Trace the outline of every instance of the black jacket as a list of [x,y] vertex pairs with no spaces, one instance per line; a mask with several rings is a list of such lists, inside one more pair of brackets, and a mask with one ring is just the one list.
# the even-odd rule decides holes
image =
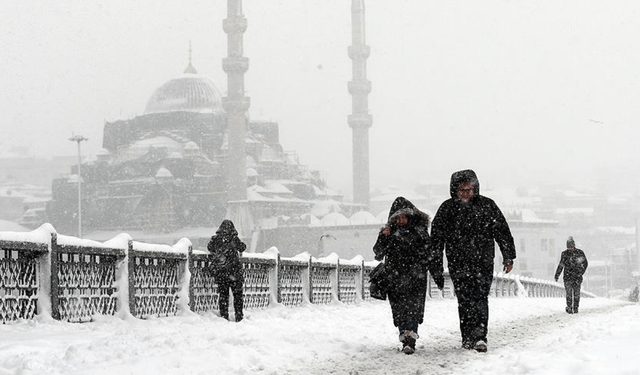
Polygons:
[[[452,274],[458,272],[479,272],[483,270],[492,269],[495,255],[495,241],[498,245],[502,254],[504,264],[512,264],[516,256],[515,244],[506,219],[494,201],[487,197],[480,195],[479,182],[473,170],[465,170],[454,173],[451,178],[450,189],[451,198],[443,202],[436,213],[432,225],[432,245],[436,254],[442,259],[442,253],[445,248],[449,269]],[[466,204],[457,197],[457,189],[461,182],[471,182],[474,189],[474,197]]]
[[[437,285],[442,289],[444,282],[441,263],[438,268],[437,259],[432,256],[430,245],[430,237],[428,231],[428,227],[430,220],[429,216],[415,207],[410,201],[403,197],[398,197],[393,203],[390,211],[387,225],[391,228],[391,235],[385,235],[380,233],[373,248],[375,259],[381,261],[386,257],[385,266],[388,274],[393,275],[391,279],[393,288],[403,292],[417,289],[426,288],[427,276],[427,270],[432,271],[432,275]],[[394,222],[399,214],[407,215],[408,223],[404,226],[399,226]]]
[[[423,322],[427,287],[428,270],[433,270],[432,275],[438,287],[443,288],[444,280],[442,273],[442,265],[436,266],[431,255],[430,238],[428,232],[429,216],[419,210],[409,201],[402,197],[397,197],[391,207],[387,224],[391,230],[390,235],[379,234],[373,249],[376,261],[385,259],[385,274],[388,278],[390,286],[387,292],[391,307],[394,325],[398,326],[406,322]],[[396,224],[396,217],[401,214],[405,215],[408,219],[407,225],[402,226]]]
[[582,277],[588,266],[588,262],[585,253],[580,249],[575,248],[574,250],[564,250],[561,254],[561,258],[555,274],[555,278],[557,281],[564,268],[564,275],[563,279],[566,281],[577,281],[582,282]]
[[216,278],[224,277],[231,278],[235,278],[242,277],[243,273],[242,269],[242,265],[240,261],[240,255],[246,248],[246,244],[239,239],[238,234],[231,220],[223,220],[216,233],[211,239],[207,247],[210,253],[211,264]]

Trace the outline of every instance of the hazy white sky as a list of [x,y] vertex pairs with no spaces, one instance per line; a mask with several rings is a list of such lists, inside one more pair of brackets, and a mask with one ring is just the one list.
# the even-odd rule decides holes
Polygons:
[[[618,184],[623,176],[630,186],[639,183],[634,174],[621,175],[638,160],[637,131],[640,109],[640,1],[488,1],[367,0],[367,44],[373,49],[367,65],[373,88],[368,105],[375,121],[370,131],[371,186],[412,185],[416,181],[447,181],[452,171],[472,167],[486,185],[527,183],[537,176],[551,180],[569,178],[590,183],[601,176]],[[83,148],[95,154],[101,147],[104,121],[139,116],[152,92],[166,81],[181,74],[187,64],[189,40],[193,47],[193,63],[198,72],[210,76],[224,94],[227,84],[220,62],[226,55],[226,37],[221,26],[226,14],[226,1],[67,1],[63,2],[3,0],[0,5],[0,119],[3,133],[0,148],[27,143],[34,154],[75,154],[75,144],[67,140],[74,132],[90,138]],[[346,84],[351,78],[351,62],[347,55],[350,37],[350,0],[244,0],[244,12],[250,26],[245,34],[245,54],[251,61],[245,80],[252,118],[270,118],[280,123],[281,142],[286,150],[298,151],[301,162],[323,171],[330,185],[351,195],[351,131],[346,121],[352,107]]]

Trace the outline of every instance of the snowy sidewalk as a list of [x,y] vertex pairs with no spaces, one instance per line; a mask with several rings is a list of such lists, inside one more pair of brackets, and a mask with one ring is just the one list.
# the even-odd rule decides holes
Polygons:
[[54,321],[17,323],[0,326],[0,374],[150,374],[435,374],[636,374],[639,367],[640,305],[617,300],[582,299],[580,315],[564,314],[564,298],[490,299],[489,352],[483,354],[460,349],[456,304],[455,300],[429,300],[426,306],[425,322],[420,328],[417,353],[409,357],[398,351],[397,332],[393,326],[387,302],[364,302],[356,306],[337,304],[328,306],[284,307],[248,311],[246,319],[240,323],[230,323],[212,314],[205,316],[196,315],[146,320],[105,317],[94,323],[73,324]]

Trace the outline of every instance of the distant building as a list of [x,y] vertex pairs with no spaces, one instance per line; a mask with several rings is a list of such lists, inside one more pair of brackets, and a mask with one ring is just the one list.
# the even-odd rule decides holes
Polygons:
[[[552,280],[559,260],[561,251],[565,249],[565,236],[560,232],[558,221],[541,219],[531,209],[522,209],[504,212],[516,244],[517,258],[514,264],[515,273],[524,276]],[[496,271],[501,271],[501,262],[496,262],[497,267]]]
[[[26,148],[13,148],[0,154],[0,219],[4,220],[19,221],[27,227],[33,229],[45,222],[45,206],[51,195],[51,181],[56,177],[68,172],[69,166],[76,160],[74,156],[64,157],[54,157],[48,158],[31,156]],[[31,218],[23,219],[25,214]]]
[[[83,232],[116,230],[170,233],[188,227],[206,227],[214,229],[226,215],[228,201],[226,163],[228,153],[226,112],[222,110],[220,92],[209,78],[199,74],[190,64],[183,75],[167,82],[155,91],[149,99],[143,114],[132,119],[105,123],[103,145],[106,153],[82,165],[82,208]],[[249,201],[254,220],[259,229],[261,221],[275,215],[297,217],[309,213],[315,202],[330,199],[340,202],[343,198],[330,190],[317,172],[309,171],[293,154],[284,152],[279,140],[278,124],[271,121],[252,121],[246,118],[246,158]],[[47,209],[48,219],[58,231],[74,233],[77,222],[77,177],[66,177],[53,180],[52,197]],[[77,166],[72,166],[72,174],[77,173]]]

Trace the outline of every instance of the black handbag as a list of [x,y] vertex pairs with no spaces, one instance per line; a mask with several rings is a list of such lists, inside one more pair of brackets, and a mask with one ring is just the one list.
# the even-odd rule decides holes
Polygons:
[[389,286],[389,282],[384,262],[381,262],[372,270],[369,276],[370,285],[369,289],[371,298],[382,300],[386,300]]

